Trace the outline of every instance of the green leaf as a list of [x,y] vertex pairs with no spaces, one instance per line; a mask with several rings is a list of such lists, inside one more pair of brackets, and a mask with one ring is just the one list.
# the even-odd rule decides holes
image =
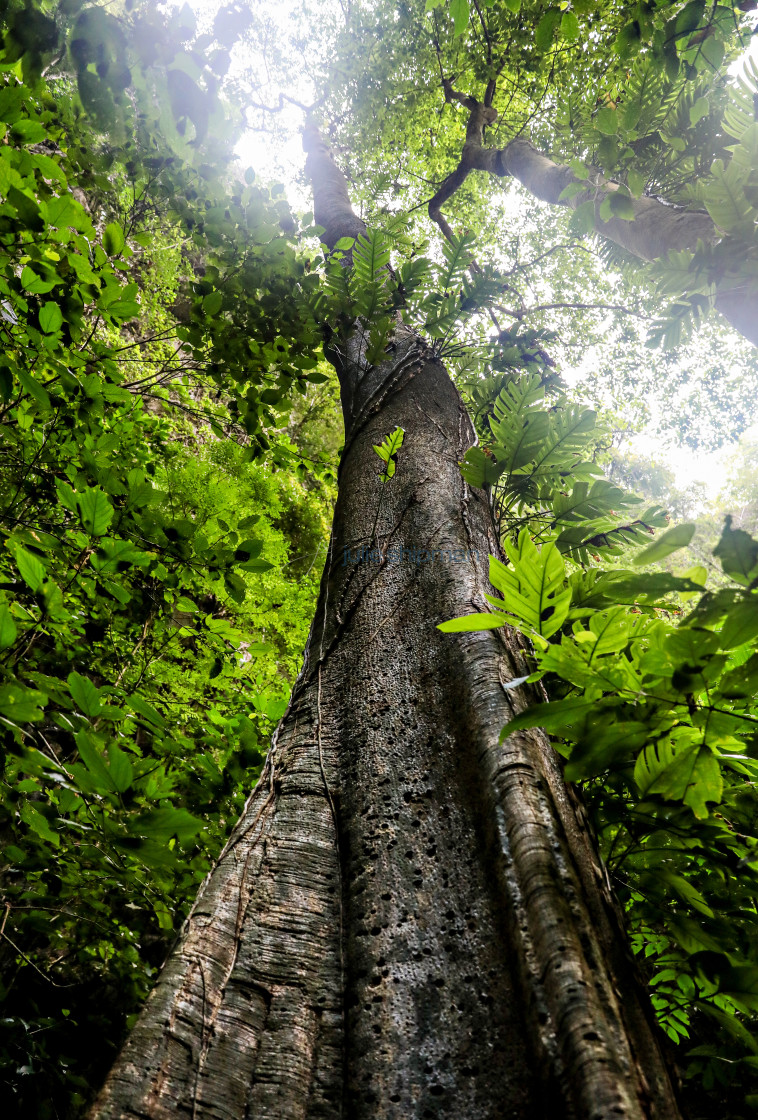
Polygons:
[[124,753],[115,743],[110,743],[107,748],[109,774],[117,792],[123,793],[131,786],[134,774],[132,764]]
[[570,728],[577,723],[583,723],[588,715],[599,710],[598,699],[582,697],[568,697],[570,698],[544,703],[536,704],[517,716],[504,727],[500,737],[500,742],[509,734],[516,731],[536,727],[540,727],[555,734],[566,736]]
[[561,18],[561,11],[557,8],[550,8],[541,18],[535,30],[535,43],[539,51],[544,52],[548,51],[552,43],[554,35]]
[[639,51],[641,39],[641,31],[639,22],[636,20],[625,25],[618,34],[615,41],[613,49],[622,59],[628,59]]
[[95,737],[87,732],[81,730],[75,737],[78,753],[86,768],[84,772],[73,769],[74,773],[87,793],[86,785],[92,785],[92,791],[101,794],[117,792],[116,785],[104,760],[101,749]]
[[441,289],[449,289],[461,283],[464,275],[470,264],[475,240],[473,234],[465,233],[451,241],[446,240],[443,245],[443,252],[445,259],[445,267],[440,271],[439,282]]
[[570,222],[570,226],[573,232],[581,236],[589,233],[593,231],[595,226],[596,214],[595,203],[591,198],[578,205],[571,216]]
[[19,807],[19,817],[40,837],[58,847],[60,844],[60,838],[57,833],[53,832],[48,821],[36,807],[30,802],[24,800]]
[[469,16],[469,0],[450,0],[450,14],[454,21],[454,36],[457,37],[461,36],[467,28]]
[[647,180],[645,175],[633,168],[627,172],[627,181],[630,191],[635,198],[639,198],[642,196]]
[[149,722],[153,724],[160,729],[165,730],[168,725],[159,712],[140,695],[136,694],[129,698],[128,703],[131,708]]
[[5,603],[0,603],[0,650],[9,648],[15,642],[17,635],[17,628],[14,620],[8,607]]
[[39,591],[46,576],[45,568],[38,558],[21,547],[16,547],[14,554],[17,566],[22,578],[33,592]]
[[72,672],[67,676],[67,681],[72,698],[81,712],[91,718],[95,717],[100,713],[102,706],[99,691],[89,679],[76,672]]
[[0,715],[15,724],[40,721],[45,716],[41,709],[47,698],[40,692],[28,689],[15,682],[0,686]]
[[81,521],[85,531],[94,536],[102,536],[108,528],[113,516],[113,508],[106,494],[100,489],[90,488],[82,494],[77,494],[76,499]]
[[57,303],[51,302],[47,302],[42,307],[39,315],[40,325],[44,333],[52,334],[57,332],[63,324],[63,315]]
[[76,230],[88,230],[92,224],[82,205],[69,195],[63,195],[47,201],[47,215],[50,225],[60,228],[70,227]]
[[191,814],[185,809],[178,809],[171,807],[165,807],[156,809],[142,815],[136,819],[131,827],[135,834],[166,841],[175,836],[181,845],[193,839],[203,827],[203,822]]
[[11,132],[11,136],[14,142],[20,145],[32,145],[40,143],[47,138],[47,131],[44,125],[37,121],[27,119],[17,121],[12,125]]
[[684,523],[673,527],[665,532],[650,545],[635,556],[632,562],[637,566],[647,565],[658,562],[676,551],[689,545],[696,530],[696,525],[692,523]]
[[565,11],[562,16],[560,26],[560,35],[564,40],[572,42],[579,38],[580,30],[578,19],[574,13],[570,11]]
[[469,615],[463,616],[438,624],[437,628],[445,633],[460,632],[470,632],[491,629],[502,626],[507,625],[510,621],[507,615],[500,613],[473,613]]
[[213,291],[204,297],[202,303],[203,311],[209,316],[215,316],[221,309],[223,301],[223,293],[219,291]]
[[706,802],[720,802],[723,790],[723,783],[718,762],[709,748],[696,743],[685,746],[675,746],[671,741],[661,740],[642,751],[635,764],[634,779],[642,796],[656,794],[667,800],[681,800],[690,807],[698,819],[705,819],[709,814]]
[[758,595],[752,595],[745,598],[732,610],[728,613],[719,636],[721,648],[727,650],[755,641],[758,636]]
[[710,110],[710,104],[707,96],[699,96],[692,106],[689,111],[690,126],[694,126],[702,119],[707,116]]
[[566,619],[571,604],[571,589],[565,586],[565,565],[554,541],[544,544],[539,552],[531,539],[528,531],[525,527],[519,534],[517,548],[505,541],[504,548],[510,562],[509,568],[495,557],[490,557],[490,583],[504,595],[502,601],[487,596],[488,601],[499,609],[512,613],[525,630],[548,638],[560,629]]
[[731,516],[727,516],[721,538],[713,553],[721,562],[723,572],[737,583],[748,586],[758,577],[758,541],[753,540],[748,533],[740,529],[733,530],[731,526],[732,520]]
[[618,130],[618,115],[615,109],[605,107],[599,109],[594,119],[595,126],[601,132],[606,135],[615,135]]
[[385,469],[380,476],[382,481],[386,481],[394,476],[396,466],[394,458],[402,446],[404,437],[404,428],[398,427],[384,439],[381,445],[373,445],[374,450],[386,465]]
[[680,37],[688,34],[696,29],[699,25],[703,17],[705,8],[705,0],[692,0],[686,6],[677,13],[674,26],[674,36]]
[[610,213],[614,218],[618,218],[622,220],[632,221],[635,217],[635,210],[633,200],[620,190],[607,195],[606,199],[609,203]]
[[125,246],[125,238],[123,230],[117,223],[111,223],[104,229],[103,240],[103,246],[109,256],[118,256],[123,250]]
[[45,294],[50,291],[60,282],[59,277],[50,270],[45,270],[45,275],[43,276],[28,265],[23,268],[21,274],[20,281],[25,290],[32,294]]

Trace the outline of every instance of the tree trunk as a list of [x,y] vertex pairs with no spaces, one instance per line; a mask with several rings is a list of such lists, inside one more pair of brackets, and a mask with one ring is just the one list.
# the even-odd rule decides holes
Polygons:
[[[187,921],[185,929],[93,1110],[98,1120],[158,1120],[183,1114],[197,1120],[407,1120],[412,1117],[613,1120],[679,1117],[653,1020],[582,814],[543,733],[528,730],[498,743],[501,728],[528,700],[525,689],[503,687],[526,671],[521,637],[506,630],[444,636],[434,624],[486,606],[488,552],[498,551],[486,496],[463,482],[457,465],[475,436],[459,396],[440,361],[414,332],[398,327],[386,363],[362,371],[359,353],[340,366],[347,435],[329,554],[302,670],[258,785]],[[342,178],[318,138],[311,137],[310,168],[315,180],[316,215],[330,239],[359,231]],[[399,425],[406,431],[394,478],[382,485],[374,446]]]

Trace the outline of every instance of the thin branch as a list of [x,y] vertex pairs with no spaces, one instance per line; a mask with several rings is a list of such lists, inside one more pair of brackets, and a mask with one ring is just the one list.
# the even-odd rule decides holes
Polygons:
[[78,986],[75,984],[62,984],[53,980],[40,969],[8,936],[3,929],[0,934],[12,947],[46,982],[59,989],[68,989]]
[[499,304],[494,305],[504,313],[515,319],[520,319],[527,315],[554,309],[565,309],[610,310],[622,312],[649,321],[654,317],[622,305],[602,303],[568,302],[557,302],[546,304],[541,304],[530,307],[522,307],[518,312]]

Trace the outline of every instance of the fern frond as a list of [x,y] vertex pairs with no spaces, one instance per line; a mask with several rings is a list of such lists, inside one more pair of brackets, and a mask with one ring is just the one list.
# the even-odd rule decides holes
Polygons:
[[474,240],[474,235],[470,233],[465,233],[451,242],[444,242],[443,251],[445,259],[445,267],[440,270],[439,283],[442,289],[447,289],[461,284],[464,275],[469,266],[473,252]]
[[360,235],[356,241],[353,250],[353,265],[354,275],[357,281],[362,284],[370,284],[379,280],[386,270],[390,260],[391,244],[384,232],[375,228],[367,231],[366,235]]

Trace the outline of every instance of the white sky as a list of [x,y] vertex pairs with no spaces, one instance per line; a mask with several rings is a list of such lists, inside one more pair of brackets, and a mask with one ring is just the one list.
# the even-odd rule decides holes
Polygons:
[[[285,103],[282,112],[277,114],[276,133],[249,129],[242,138],[236,150],[242,164],[251,167],[267,179],[281,181],[294,208],[304,211],[308,209],[310,199],[298,180],[302,173],[304,159],[299,131],[303,114],[296,106]],[[684,447],[666,447],[661,445],[660,437],[642,433],[629,440],[628,444],[634,452],[668,467],[675,473],[677,487],[684,489],[696,482],[704,483],[709,497],[716,497],[726,480],[728,458],[734,453],[734,444],[713,452],[699,451]],[[295,13],[302,10],[302,0],[246,0],[255,3],[255,11],[265,14],[285,32],[292,28]],[[307,78],[300,71],[285,91],[306,105],[314,99],[314,92],[309,86]],[[188,0],[200,22],[211,18],[223,0]],[[266,74],[266,64],[262,54],[257,54],[254,48],[247,48],[245,56],[245,68],[251,67],[261,75]],[[269,105],[277,104],[279,89],[274,84],[255,96]],[[338,11],[339,0],[319,0],[319,12]],[[748,53],[758,59],[758,38],[753,38]],[[177,6],[184,0],[166,0],[166,6]],[[733,74],[740,71],[741,61],[730,68]],[[758,434],[758,422],[751,430]]]

